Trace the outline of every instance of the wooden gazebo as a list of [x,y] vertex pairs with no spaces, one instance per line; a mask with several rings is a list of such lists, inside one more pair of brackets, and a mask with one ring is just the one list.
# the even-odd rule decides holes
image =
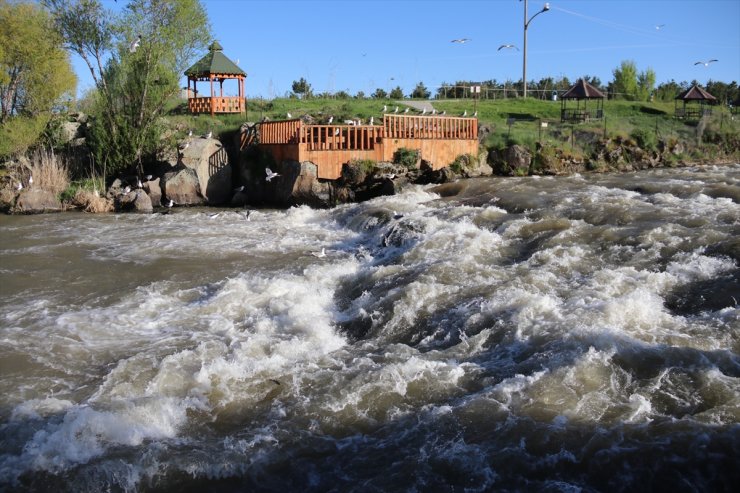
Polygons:
[[[185,71],[188,81],[187,91],[188,97],[188,108],[191,113],[209,113],[213,115],[217,113],[241,113],[246,111],[246,101],[244,87],[244,81],[247,74],[222,53],[223,47],[215,40],[209,47],[210,52]],[[238,83],[238,96],[223,96],[223,82],[229,79],[236,79]],[[210,81],[210,97],[198,97],[197,81]],[[214,94],[214,81],[219,83],[219,95]],[[191,90],[190,84],[192,80],[193,85]]]
[[[601,120],[603,117],[603,103],[606,96],[594,86],[583,79],[579,79],[576,83],[560,96],[561,100],[561,122],[584,122],[592,120]],[[573,108],[573,101],[575,101],[575,108]]]
[[[681,93],[675,98],[675,117],[688,120],[697,120],[706,115],[711,115],[712,111],[710,106],[718,102],[715,97],[697,85],[693,85],[692,87]],[[679,101],[683,104],[679,107]]]

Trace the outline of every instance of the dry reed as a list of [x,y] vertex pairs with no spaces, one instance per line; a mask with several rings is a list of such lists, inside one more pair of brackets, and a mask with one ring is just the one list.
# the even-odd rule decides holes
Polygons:
[[72,200],[73,205],[81,208],[86,212],[96,213],[111,212],[114,208],[113,201],[104,197],[97,195],[92,191],[80,189],[76,193]]
[[[68,188],[70,183],[68,169],[63,159],[55,154],[52,150],[40,149],[33,152],[30,156],[30,177],[33,177],[33,186],[52,193],[58,195]],[[28,178],[25,182],[28,183]]]

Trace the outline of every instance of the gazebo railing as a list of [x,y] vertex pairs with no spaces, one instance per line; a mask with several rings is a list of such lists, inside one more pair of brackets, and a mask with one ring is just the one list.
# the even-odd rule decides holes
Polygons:
[[595,109],[591,110],[587,109],[561,109],[561,121],[580,122],[585,122],[593,120],[599,120],[603,119],[603,109]]
[[693,120],[695,119],[697,120],[705,116],[711,116],[712,112],[712,109],[707,107],[701,108],[690,108],[676,108],[675,113],[675,117],[677,118]]
[[245,111],[245,102],[244,98],[236,97],[225,97],[216,96],[212,97],[194,97],[188,99],[188,105],[190,113],[210,113],[212,103],[214,113],[240,113]]

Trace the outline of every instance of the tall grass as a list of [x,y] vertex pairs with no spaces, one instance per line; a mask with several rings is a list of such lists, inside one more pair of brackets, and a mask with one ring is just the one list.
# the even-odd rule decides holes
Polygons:
[[70,183],[68,167],[62,158],[56,154],[50,149],[37,149],[29,155],[30,163],[29,177],[25,180],[27,184],[32,176],[33,180],[32,188],[39,188],[50,192],[57,196],[67,189]]

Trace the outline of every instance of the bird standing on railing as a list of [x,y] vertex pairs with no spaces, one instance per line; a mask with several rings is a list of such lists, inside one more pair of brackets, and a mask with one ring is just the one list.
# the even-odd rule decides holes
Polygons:
[[387,105],[384,105],[383,108],[383,113],[386,113],[387,111]]
[[372,115],[370,118],[369,124],[372,125],[374,124],[374,118]]
[[462,113],[462,117],[466,117],[467,115],[467,110],[464,110],[463,115]]
[[409,110],[408,106],[404,111],[403,113],[406,114],[408,114]]
[[292,117],[291,113],[287,112],[286,115],[287,113],[287,118],[290,119],[292,119]]
[[333,120],[333,116],[330,116],[328,120],[328,124],[332,124]]
[[425,115],[427,110],[425,106],[424,108],[423,106],[421,115]]
[[397,114],[399,110],[399,108],[397,105],[394,110],[394,113]]

